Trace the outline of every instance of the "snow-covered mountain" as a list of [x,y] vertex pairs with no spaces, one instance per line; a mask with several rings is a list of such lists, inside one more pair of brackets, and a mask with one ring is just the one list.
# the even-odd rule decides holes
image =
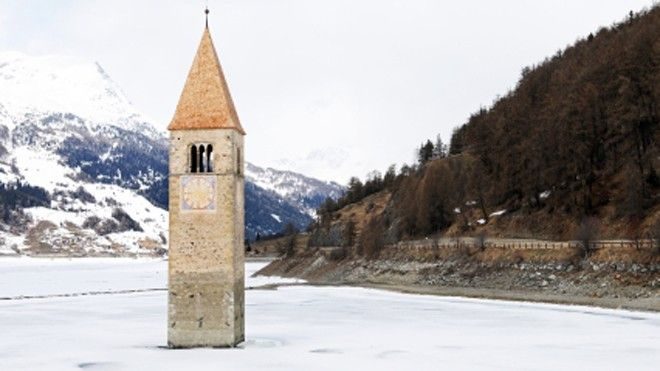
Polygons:
[[95,123],[110,123],[114,126],[130,130],[137,129],[151,131],[155,130],[152,125],[144,125],[145,120],[126,97],[119,86],[114,83],[98,63],[91,63],[77,58],[65,56],[49,56],[33,57],[17,52],[1,52],[0,57],[0,77],[1,81],[0,102],[11,117],[17,118],[36,113],[71,113],[83,119]]
[[318,206],[328,197],[336,199],[344,192],[344,187],[334,182],[327,182],[312,178],[290,171],[285,171],[268,168],[262,168],[247,162],[246,167],[246,176],[247,180],[264,189],[272,191],[287,200],[299,209],[304,211],[309,215],[314,217]]
[[[165,132],[157,130],[130,102],[123,93],[98,64],[60,56],[34,57],[12,52],[0,54],[0,253],[97,254],[163,254],[167,246],[167,141]],[[293,173],[264,170],[249,164],[251,170],[246,187],[246,235],[252,237],[257,233],[266,234],[279,232],[288,221],[302,228],[310,222],[315,200],[338,196],[342,188],[336,185],[320,186],[322,182]]]

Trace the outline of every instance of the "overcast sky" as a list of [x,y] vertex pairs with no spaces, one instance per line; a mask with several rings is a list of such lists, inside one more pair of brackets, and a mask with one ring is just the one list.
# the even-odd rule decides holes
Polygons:
[[[385,170],[389,164],[412,163],[415,149],[422,141],[440,134],[448,142],[453,128],[464,123],[470,114],[514,87],[522,68],[536,63],[600,27],[621,20],[631,10],[637,11],[653,4],[653,0],[551,0],[450,1],[430,0],[210,0],[210,27],[241,121],[248,134],[246,141],[247,159],[257,165],[288,169],[343,183],[352,175],[364,176],[371,169]],[[35,55],[68,54],[98,62],[125,91],[130,100],[158,126],[164,128],[171,118],[204,26],[204,0],[58,0],[0,0],[0,50],[15,50]]]

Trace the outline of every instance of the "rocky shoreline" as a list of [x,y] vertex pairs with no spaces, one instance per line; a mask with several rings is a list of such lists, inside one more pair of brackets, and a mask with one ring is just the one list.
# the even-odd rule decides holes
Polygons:
[[275,260],[256,274],[302,278],[313,284],[324,284],[363,286],[409,293],[555,303],[585,305],[636,310],[660,311],[660,265],[654,264],[582,262],[578,264],[564,263],[543,263],[488,264],[469,261],[449,260],[429,262],[400,259],[350,259],[334,260],[318,252]]

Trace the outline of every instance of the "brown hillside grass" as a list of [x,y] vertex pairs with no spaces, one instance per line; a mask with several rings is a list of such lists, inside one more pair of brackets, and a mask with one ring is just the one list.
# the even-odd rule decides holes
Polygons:
[[302,233],[294,236],[284,236],[279,238],[254,242],[251,245],[251,251],[246,255],[251,256],[277,256],[282,255],[287,246],[293,237],[294,239],[294,251],[298,253],[306,250],[308,244],[309,236],[310,235]]
[[381,215],[390,201],[392,195],[387,191],[383,191],[371,195],[358,202],[348,205],[333,214],[333,219],[332,224],[346,225],[351,219],[356,225],[356,241],[365,225],[371,217]]

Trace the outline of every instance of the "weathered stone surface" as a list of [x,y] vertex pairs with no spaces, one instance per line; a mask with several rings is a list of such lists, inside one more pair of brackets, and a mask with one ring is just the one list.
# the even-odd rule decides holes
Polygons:
[[[232,347],[244,340],[244,206],[243,160],[241,155],[243,148],[243,136],[235,130],[227,129],[211,130],[172,131],[170,151],[169,205],[170,219],[168,343],[169,347]],[[211,198],[216,205],[198,210],[182,207],[182,198],[185,192],[182,186],[182,177],[209,177],[215,180],[215,189],[208,189],[217,193]],[[190,145],[213,145],[213,173],[189,173]],[[203,188],[195,192],[206,192]]]

